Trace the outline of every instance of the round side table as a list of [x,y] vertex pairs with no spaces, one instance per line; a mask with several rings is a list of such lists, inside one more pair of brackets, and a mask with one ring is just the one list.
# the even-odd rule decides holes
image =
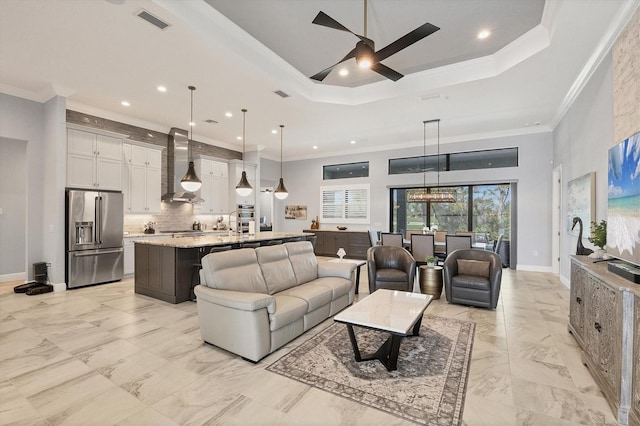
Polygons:
[[421,293],[432,295],[434,299],[439,299],[441,295],[443,287],[443,277],[442,275],[443,267],[439,266],[431,266],[423,265],[419,267],[419,282]]

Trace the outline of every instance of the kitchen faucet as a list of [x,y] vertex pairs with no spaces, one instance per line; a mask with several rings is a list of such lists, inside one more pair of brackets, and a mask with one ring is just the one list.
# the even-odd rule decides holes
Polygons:
[[231,227],[231,217],[234,213],[236,216],[236,224],[235,231],[236,235],[240,235],[240,224],[238,212],[237,210],[234,210],[228,213],[229,219],[229,227]]

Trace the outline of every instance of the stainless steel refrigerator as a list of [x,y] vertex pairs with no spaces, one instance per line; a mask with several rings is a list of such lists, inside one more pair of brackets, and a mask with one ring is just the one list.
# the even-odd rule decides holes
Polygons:
[[77,190],[73,189],[66,189],[66,275],[67,288],[72,288],[121,280],[123,276],[123,197],[122,192]]

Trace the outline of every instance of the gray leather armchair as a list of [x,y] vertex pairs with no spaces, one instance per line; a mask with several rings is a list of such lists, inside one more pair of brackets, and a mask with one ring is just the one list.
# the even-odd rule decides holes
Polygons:
[[449,303],[453,303],[495,309],[498,301],[501,285],[502,267],[501,258],[496,254],[490,251],[474,249],[463,249],[454,251],[448,255],[444,263],[444,282],[446,298]]
[[369,292],[372,293],[378,289],[386,289],[406,291],[412,292],[416,269],[416,262],[412,255],[405,249],[401,247],[383,245],[369,248],[367,252],[369,288]]

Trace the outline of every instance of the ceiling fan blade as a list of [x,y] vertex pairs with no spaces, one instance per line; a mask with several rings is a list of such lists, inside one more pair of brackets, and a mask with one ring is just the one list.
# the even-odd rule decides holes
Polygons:
[[392,69],[380,63],[375,63],[369,68],[372,70],[393,81],[397,81],[403,77],[403,75]]
[[331,17],[324,12],[320,11],[311,23],[347,32],[352,33],[352,31],[347,28]]
[[312,79],[319,81],[323,81],[328,75],[332,70],[334,67],[347,60],[353,58],[355,58],[355,48],[354,48],[344,57],[338,62],[335,64],[325,69],[310,77]]
[[439,30],[440,28],[429,23],[426,23],[403,36],[375,53],[375,63],[383,60],[424,38]]
[[325,13],[321,11],[316,15],[312,23],[334,29],[351,33],[357,37],[368,45],[373,49],[375,49],[373,40],[355,33],[350,30],[346,27]]

